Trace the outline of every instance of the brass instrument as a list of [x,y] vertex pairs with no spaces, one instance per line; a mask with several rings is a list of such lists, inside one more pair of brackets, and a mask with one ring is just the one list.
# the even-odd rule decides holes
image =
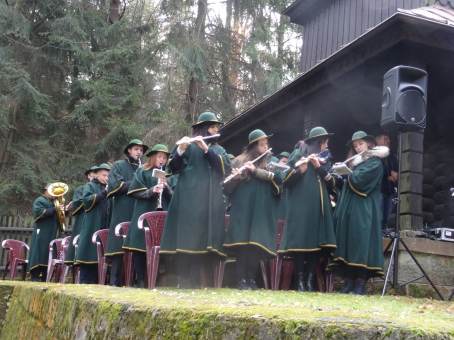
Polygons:
[[[224,184],[228,183],[230,181],[237,176],[240,175],[245,171],[246,167],[245,165],[244,165],[239,168],[238,169],[236,173],[233,173],[226,177],[223,183]],[[271,154],[272,148],[269,149],[250,162],[250,163],[254,164],[265,156],[269,154]]]
[[[190,138],[185,141],[183,138],[176,142],[176,145],[187,144],[185,143],[189,144],[195,142],[199,139],[200,135],[199,137],[196,137]],[[215,134],[213,135],[207,136],[200,138],[205,141],[208,140],[220,137],[220,134]]]
[[53,202],[56,212],[57,218],[58,224],[59,222],[60,231],[64,232],[66,231],[65,216],[65,200],[64,195],[69,191],[69,187],[66,183],[60,182],[56,182],[48,185],[47,192],[50,196],[54,198]]

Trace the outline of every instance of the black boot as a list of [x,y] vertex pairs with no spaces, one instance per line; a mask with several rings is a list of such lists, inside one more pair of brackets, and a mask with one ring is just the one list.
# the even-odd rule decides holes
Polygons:
[[366,280],[363,278],[357,278],[354,283],[354,286],[353,293],[359,295],[365,295],[366,293]]
[[308,292],[312,292],[315,291],[315,286],[314,282],[315,276],[313,272],[309,272],[307,276],[306,284],[306,288]]
[[307,290],[305,284],[304,277],[304,273],[302,272],[298,272],[297,275],[297,291],[302,292],[308,291]]
[[248,281],[249,285],[249,289],[253,290],[257,290],[258,288],[258,287],[256,283],[255,279],[249,279]]
[[342,288],[340,291],[340,293],[347,294],[353,291],[354,287],[354,280],[351,278],[345,278],[343,287]]
[[244,278],[243,278],[239,280],[237,288],[241,290],[248,290],[250,289],[248,280],[247,280]]

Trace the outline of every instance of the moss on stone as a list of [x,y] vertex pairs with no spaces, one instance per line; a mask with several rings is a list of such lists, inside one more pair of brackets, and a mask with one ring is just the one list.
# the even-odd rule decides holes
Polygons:
[[[1,332],[1,339],[85,339],[130,339],[134,338],[173,339],[340,339],[427,339],[431,338],[448,339],[454,337],[454,304],[424,299],[415,299],[400,297],[365,297],[336,294],[259,291],[248,292],[226,289],[187,290],[167,289],[150,290],[89,285],[40,284],[27,282],[14,282],[2,281],[0,285],[0,311],[5,322]],[[9,306],[1,307],[2,300],[9,301]]]

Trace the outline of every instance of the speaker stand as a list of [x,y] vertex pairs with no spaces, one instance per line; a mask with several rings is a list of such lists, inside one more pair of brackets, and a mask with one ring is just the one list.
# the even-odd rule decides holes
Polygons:
[[[384,253],[386,254],[392,244],[392,250],[386,274],[382,293],[382,297],[385,295],[392,266],[393,272],[393,276],[392,287],[394,288],[403,287],[424,277],[429,283],[443,302],[444,299],[442,295],[407,245],[401,237],[400,226],[400,200],[401,202],[400,193],[401,170],[402,148],[402,132],[398,131],[398,160],[399,164],[398,171],[398,182],[396,214],[395,230],[387,236],[392,240],[385,249]],[[398,280],[399,268],[399,263],[398,259],[399,255],[399,246],[401,243],[421,272],[422,276],[403,283],[400,286]],[[454,295],[454,291],[452,292],[451,297]]]

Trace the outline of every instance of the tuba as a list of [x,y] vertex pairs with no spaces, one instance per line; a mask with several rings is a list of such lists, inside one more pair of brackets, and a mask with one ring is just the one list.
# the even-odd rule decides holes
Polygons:
[[50,183],[47,189],[47,193],[54,198],[54,204],[56,211],[57,219],[61,233],[66,231],[65,216],[65,200],[64,195],[68,192],[69,188],[67,184],[62,182]]

